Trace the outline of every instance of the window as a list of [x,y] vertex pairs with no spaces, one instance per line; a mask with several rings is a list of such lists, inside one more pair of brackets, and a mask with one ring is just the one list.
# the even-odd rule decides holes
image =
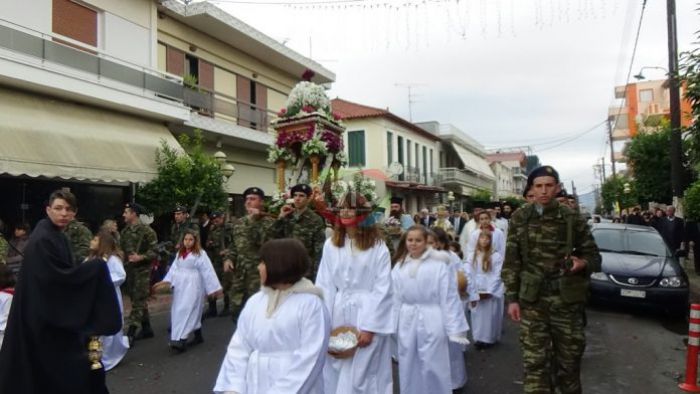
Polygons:
[[422,148],[423,168],[423,172],[427,183],[428,176],[427,165],[427,153],[426,155],[427,150],[426,146],[423,146]]
[[420,147],[417,142],[416,144],[415,142],[415,156],[414,163],[415,163],[414,167],[416,168],[416,172],[419,173],[420,169],[419,170],[420,164],[419,153]]
[[191,75],[195,77],[198,82],[199,80],[199,65],[198,58],[188,54],[185,54],[185,75]]
[[348,132],[348,165],[352,167],[364,166],[366,164],[365,157],[365,135],[363,130],[358,131],[352,131]]
[[406,145],[407,159],[406,164],[409,168],[411,166],[412,160],[412,152],[411,141],[407,139],[406,141]]
[[98,47],[98,13],[94,10],[69,0],[53,0],[52,5],[52,28],[53,32],[94,47]]
[[639,91],[639,101],[642,102],[652,102],[654,97],[652,89],[643,89]]
[[404,154],[403,137],[399,136],[397,136],[397,137],[398,159],[399,163],[404,164]]
[[387,165],[390,165],[393,161],[393,133],[389,131],[387,131],[387,140],[386,144],[387,148]]

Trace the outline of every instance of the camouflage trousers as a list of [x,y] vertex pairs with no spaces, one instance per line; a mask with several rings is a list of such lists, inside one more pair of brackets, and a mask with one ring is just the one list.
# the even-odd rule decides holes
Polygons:
[[234,322],[237,320],[244,305],[248,298],[260,290],[261,285],[259,273],[257,267],[257,263],[249,263],[245,264],[235,264],[235,268],[232,277],[231,287],[229,291],[232,315]]
[[529,394],[578,394],[582,392],[580,377],[580,365],[585,346],[584,321],[584,304],[569,304],[562,302],[558,294],[541,294],[539,300],[534,303],[521,302],[520,342],[522,347],[525,378],[524,379],[524,393]]
[[218,279],[221,285],[224,294],[228,295],[230,289],[232,284],[233,276],[233,272],[224,272],[223,265],[223,259],[219,257],[212,259],[212,264],[216,273]]
[[126,293],[129,297],[131,301],[131,311],[129,315],[126,319],[126,326],[135,326],[140,329],[142,322],[150,322],[147,302],[150,295],[150,264],[143,264],[136,266],[128,262],[124,265],[127,276],[126,284]]

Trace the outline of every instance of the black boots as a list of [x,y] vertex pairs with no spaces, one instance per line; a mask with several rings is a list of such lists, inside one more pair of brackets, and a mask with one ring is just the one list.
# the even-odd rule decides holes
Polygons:
[[151,327],[150,322],[151,321],[144,321],[143,320],[141,329],[138,334],[134,338],[134,340],[138,340],[152,338],[154,337],[154,333]]
[[137,327],[133,325],[130,325],[127,332],[126,336],[127,336],[129,342],[129,346],[132,347],[135,340],[136,330],[137,332]]
[[200,344],[204,342],[201,328],[194,331],[194,336],[192,340],[193,341],[190,341],[188,345],[195,345]]
[[228,295],[225,295],[224,298],[224,303],[222,311],[217,315],[221,317],[224,316],[228,316],[230,313],[230,309],[229,311],[230,305],[230,300]]
[[217,309],[216,300],[215,298],[211,298],[208,302],[208,308],[206,313],[204,317],[207,318],[212,318],[217,316]]
[[181,339],[181,340],[174,341],[170,341],[170,345],[171,349],[172,349],[178,353],[181,353],[187,350],[186,349],[187,344],[185,339]]

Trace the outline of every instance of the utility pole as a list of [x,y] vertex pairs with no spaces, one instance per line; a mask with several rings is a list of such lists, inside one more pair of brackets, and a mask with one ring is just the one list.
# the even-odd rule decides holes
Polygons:
[[612,172],[613,180],[616,176],[616,171],[614,154],[614,150],[613,139],[611,121],[611,117],[608,117],[607,122],[608,133],[611,152],[610,153],[611,160],[612,166]]
[[679,199],[682,198],[684,185],[682,161],[681,140],[681,124],[680,101],[680,93],[678,75],[678,57],[675,0],[667,0],[667,16],[669,71],[668,79],[669,85],[671,127],[670,148],[671,174],[672,188],[675,206],[679,205]]
[[602,167],[601,165],[602,171],[602,175],[601,186],[605,181],[606,177],[605,160],[605,156],[604,156],[601,158],[602,162]]

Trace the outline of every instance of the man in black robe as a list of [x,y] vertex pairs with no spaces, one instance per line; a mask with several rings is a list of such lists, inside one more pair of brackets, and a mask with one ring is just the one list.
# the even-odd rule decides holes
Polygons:
[[115,291],[105,262],[99,259],[75,265],[68,240],[61,230],[69,223],[69,211],[76,209],[75,196],[68,192],[59,190],[51,194],[46,211],[48,217],[39,222],[29,238],[8,320],[5,337],[0,354],[0,393],[25,394],[90,394],[107,392],[103,368],[91,371],[91,363],[88,357],[87,343],[90,336],[115,334],[121,328],[121,315]]

